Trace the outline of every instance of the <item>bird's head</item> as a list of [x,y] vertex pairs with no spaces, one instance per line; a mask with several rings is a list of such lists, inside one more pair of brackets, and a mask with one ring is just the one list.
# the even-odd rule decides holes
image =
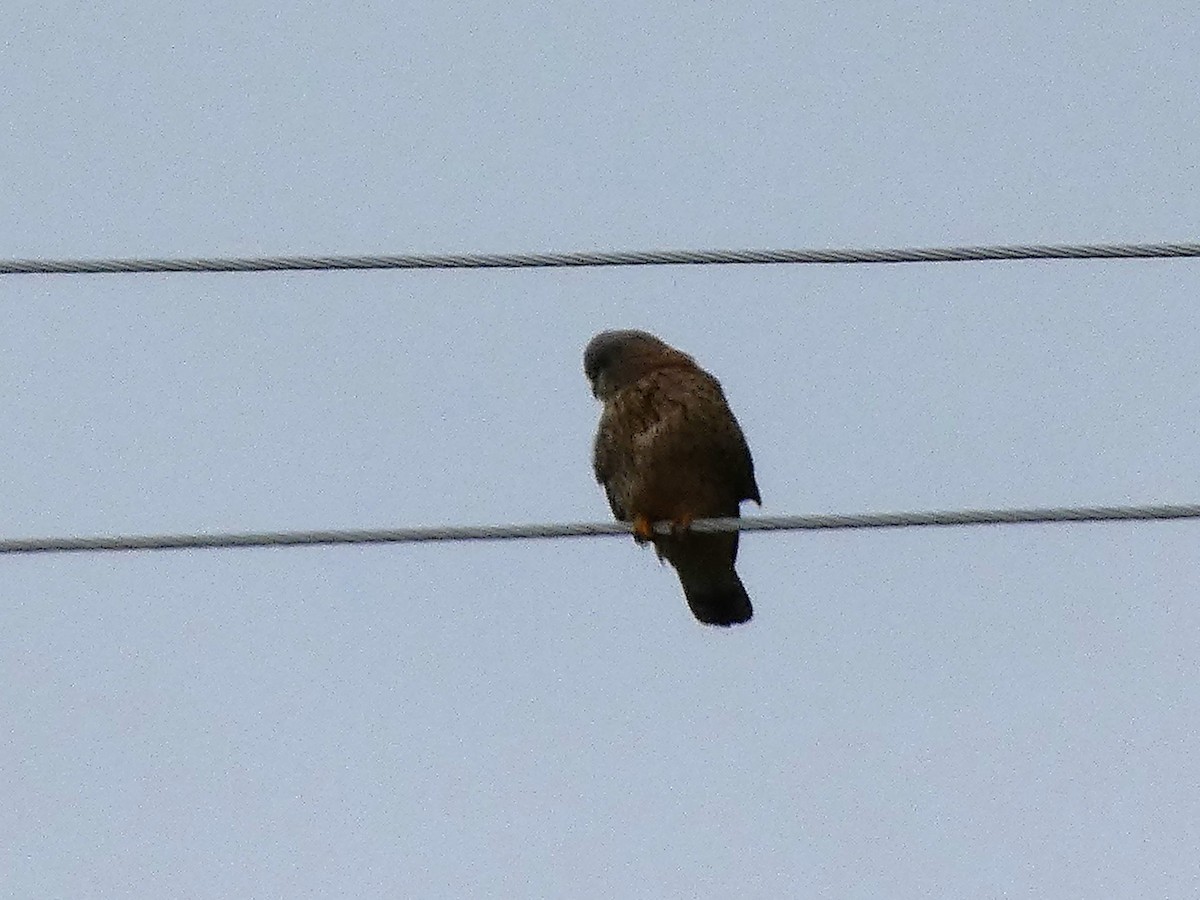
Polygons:
[[614,330],[598,333],[587,345],[584,355],[584,371],[590,383],[593,395],[601,401],[606,401],[623,388],[634,383],[650,371],[672,365],[695,366],[692,358],[670,346],[653,335],[640,330]]

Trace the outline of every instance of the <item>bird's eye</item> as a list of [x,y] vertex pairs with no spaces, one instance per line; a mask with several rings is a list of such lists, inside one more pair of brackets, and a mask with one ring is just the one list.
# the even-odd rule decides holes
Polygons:
[[606,351],[600,351],[591,356],[587,361],[586,372],[589,378],[594,379],[603,371],[608,368],[611,361],[611,353]]

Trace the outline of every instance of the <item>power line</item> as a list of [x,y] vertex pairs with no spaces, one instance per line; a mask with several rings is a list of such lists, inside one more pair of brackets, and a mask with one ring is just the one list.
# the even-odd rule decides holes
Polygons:
[[1071,259],[1112,259],[1200,257],[1200,243],[1155,244],[970,246],[941,248],[748,250],[689,250],[494,254],[245,257],[241,258],[155,258],[39,260],[23,259],[0,261],[0,274],[73,274],[308,271],[367,269],[457,269],[741,264],[783,264],[911,263]]
[[[392,529],[70,537],[0,540],[0,554],[187,549],[316,545],[478,541],[630,535],[631,525],[621,522],[435,527]],[[978,525],[1189,519],[1200,518],[1200,504],[1170,505],[970,510],[710,519],[693,522],[692,529],[699,532],[739,531],[800,531]],[[667,533],[669,525],[659,522],[655,527],[659,533]]]

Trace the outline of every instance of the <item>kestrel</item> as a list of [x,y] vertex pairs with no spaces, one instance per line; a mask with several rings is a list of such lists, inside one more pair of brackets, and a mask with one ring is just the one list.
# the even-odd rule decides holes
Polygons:
[[[665,558],[677,570],[686,599],[696,619],[706,624],[727,626],[751,619],[752,604],[735,570],[739,533],[700,533],[687,530],[693,519],[739,516],[743,499],[762,504],[748,445],[716,378],[697,365],[693,358],[644,331],[624,330],[600,332],[587,344],[583,367],[595,397],[604,404],[594,445],[593,468],[616,519],[632,523],[637,542],[652,541],[660,558]],[[653,534],[652,524],[663,519],[673,524],[671,535]]]

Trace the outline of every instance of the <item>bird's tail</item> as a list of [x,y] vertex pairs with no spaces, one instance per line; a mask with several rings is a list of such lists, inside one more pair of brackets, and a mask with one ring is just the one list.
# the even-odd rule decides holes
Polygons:
[[743,623],[751,619],[753,611],[750,599],[736,572],[731,571],[727,580],[717,585],[710,581],[701,585],[690,586],[684,582],[684,593],[690,609],[700,622],[711,625],[726,626]]
[[748,621],[752,616],[752,603],[734,567],[738,537],[734,534],[691,534],[679,537],[663,546],[664,554],[676,569],[689,607],[699,622],[712,625],[728,626]]

